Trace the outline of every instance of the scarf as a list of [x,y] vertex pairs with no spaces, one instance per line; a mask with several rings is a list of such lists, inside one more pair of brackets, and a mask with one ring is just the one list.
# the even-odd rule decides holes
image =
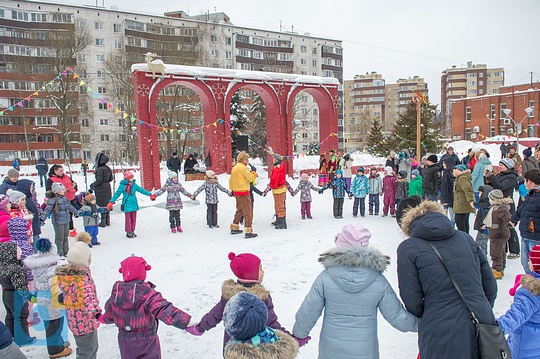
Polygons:
[[125,188],[125,192],[128,194],[131,194],[132,192],[132,187],[133,183],[130,181],[129,181]]
[[256,348],[259,344],[264,343],[274,343],[278,341],[278,338],[273,329],[269,327],[265,327],[265,329],[251,338],[246,340],[231,340],[232,342],[243,343],[250,343],[254,345]]
[[483,224],[485,224],[487,228],[491,228],[497,229],[498,228],[498,224],[495,228],[493,226],[493,212],[497,210],[501,205],[495,205],[490,208],[484,220]]
[[89,205],[91,209],[91,213],[98,213],[98,209],[96,204],[89,204]]

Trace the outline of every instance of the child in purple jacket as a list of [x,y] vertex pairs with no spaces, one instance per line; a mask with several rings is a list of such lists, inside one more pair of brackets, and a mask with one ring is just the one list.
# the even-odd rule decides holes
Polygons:
[[[274,311],[274,306],[269,291],[261,285],[264,276],[264,272],[262,268],[261,261],[257,256],[249,253],[245,253],[237,255],[231,252],[228,257],[231,262],[230,266],[233,273],[238,279],[236,282],[231,279],[224,282],[222,288],[222,295],[220,301],[206,314],[202,318],[198,324],[189,327],[185,330],[193,335],[198,336],[218,325],[222,320],[225,306],[230,299],[235,295],[241,292],[247,292],[253,294],[264,302],[268,309],[268,318],[266,326],[284,331]],[[223,346],[224,347],[230,339],[230,335],[225,332]]]
[[179,309],[162,297],[161,293],[155,290],[155,286],[149,282],[145,282],[146,272],[152,268],[142,257],[132,256],[122,261],[119,271],[123,276],[124,281],[118,281],[114,284],[111,295],[105,305],[105,313],[97,317],[99,321],[106,324],[115,323],[119,329],[118,341],[122,359],[139,359],[150,358],[154,359],[161,358],[161,351],[159,339],[157,334],[158,326],[158,320],[183,330],[188,326],[191,316]]

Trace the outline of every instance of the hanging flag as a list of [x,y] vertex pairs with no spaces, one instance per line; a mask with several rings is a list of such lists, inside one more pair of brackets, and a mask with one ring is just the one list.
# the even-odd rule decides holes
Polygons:
[[117,107],[115,110],[115,114],[117,114],[121,112]]
[[79,76],[75,73],[74,72],[73,79],[77,79]]

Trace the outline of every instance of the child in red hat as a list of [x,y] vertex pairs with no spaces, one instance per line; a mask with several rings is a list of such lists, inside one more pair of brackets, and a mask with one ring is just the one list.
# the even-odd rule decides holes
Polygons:
[[155,200],[155,196],[153,194],[139,186],[135,183],[134,174],[130,171],[124,171],[124,180],[121,181],[118,189],[107,205],[107,210],[111,211],[116,200],[122,195],[121,211],[125,212],[125,225],[126,237],[131,238],[137,237],[134,231],[136,227],[137,213],[139,209],[136,193],[138,192],[143,194],[149,196],[151,200]]
[[161,358],[160,342],[157,334],[158,320],[183,330],[188,326],[191,316],[179,309],[169,302],[157,291],[152,283],[146,281],[146,274],[151,268],[143,258],[132,255],[121,262],[121,267],[119,271],[123,277],[123,281],[118,281],[114,284],[111,295],[105,305],[105,313],[97,317],[99,321],[106,324],[116,324],[119,329],[118,340],[122,359],[141,358]]
[[[521,275],[516,278],[516,286],[510,290],[510,294],[514,296],[514,302],[506,313],[497,320],[505,334],[508,334],[508,343],[512,354],[512,358],[517,359],[537,357],[540,352],[540,341],[538,340],[540,333],[540,244],[536,244],[530,251],[529,256],[529,266],[531,271],[531,275]],[[519,285],[521,286],[516,290]]]
[[[284,330],[278,320],[278,318],[274,311],[274,306],[269,291],[261,284],[264,276],[261,261],[256,255],[249,253],[245,253],[237,255],[231,251],[228,256],[230,263],[230,267],[234,275],[238,278],[236,282],[231,279],[224,281],[222,288],[222,295],[220,301],[206,314],[202,318],[198,324],[188,327],[186,330],[193,335],[198,336],[218,325],[222,320],[225,306],[232,297],[241,292],[247,292],[252,294],[262,300],[268,309],[268,318],[265,326],[275,329]],[[229,333],[225,332],[223,345],[225,346],[230,339]]]

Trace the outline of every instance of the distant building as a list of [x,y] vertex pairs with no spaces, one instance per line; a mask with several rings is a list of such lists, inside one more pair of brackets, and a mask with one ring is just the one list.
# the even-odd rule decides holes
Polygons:
[[[494,93],[488,95],[452,100],[452,113],[451,124],[453,140],[482,140],[486,138],[501,135],[515,135],[518,131],[520,137],[540,137],[540,127],[536,125],[540,120],[537,108],[540,102],[540,82],[536,83],[501,87]],[[505,108],[511,110],[508,117],[504,112]]]
[[385,87],[386,94],[385,107],[385,113],[384,130],[387,132],[392,131],[396,122],[399,118],[399,115],[405,112],[407,106],[413,99],[414,94],[418,93],[428,97],[428,89],[427,84],[424,79],[418,76],[414,76],[406,79],[398,79],[396,84],[387,84]]

